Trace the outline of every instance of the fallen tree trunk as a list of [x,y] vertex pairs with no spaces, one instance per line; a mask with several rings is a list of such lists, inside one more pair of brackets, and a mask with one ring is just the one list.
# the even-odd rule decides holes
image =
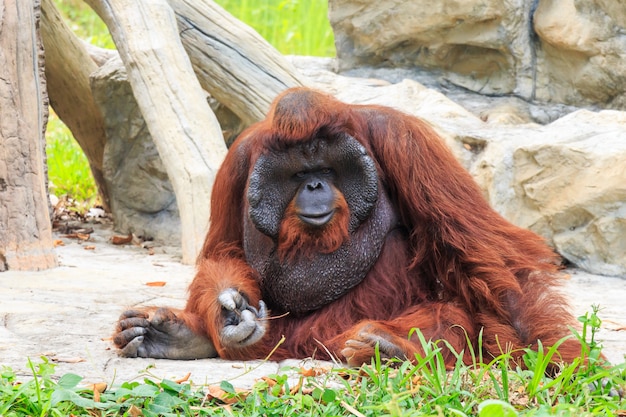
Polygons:
[[51,105],[59,117],[68,127],[88,159],[93,176],[98,188],[103,205],[107,210],[109,206],[109,196],[103,174],[103,156],[106,139],[103,117],[93,98],[90,87],[89,77],[98,67],[79,38],[77,38],[63,20],[52,0],[42,0],[42,35],[46,56],[46,76],[48,87],[48,93]]
[[202,86],[206,90],[216,99],[231,110],[248,125],[263,119],[269,109],[271,103],[278,94],[290,87],[305,85],[308,81],[300,75],[293,65],[251,28],[235,18],[211,0],[202,1],[188,0],[168,0],[176,15],[180,31],[180,36]]
[[38,0],[5,0],[0,5],[0,67],[2,71],[0,86],[0,271],[9,270],[40,270],[56,266],[46,190],[45,145],[44,135],[47,116],[47,99],[43,74],[43,51],[37,28],[40,7]]
[[183,263],[193,263],[202,245],[208,225],[210,195],[214,177],[226,153],[226,149],[220,127],[206,100],[206,96],[195,75],[188,57],[181,43],[174,14],[165,0],[87,0],[88,4],[97,12],[107,25],[126,68],[133,92],[167,172],[175,192],[181,220]]

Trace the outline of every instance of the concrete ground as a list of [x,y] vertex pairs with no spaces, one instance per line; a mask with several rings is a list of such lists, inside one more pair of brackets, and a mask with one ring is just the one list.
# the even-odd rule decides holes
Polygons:
[[[194,274],[194,267],[179,264],[180,256],[175,249],[155,247],[153,256],[147,249],[132,245],[116,246],[109,244],[110,228],[99,226],[88,242],[56,236],[65,243],[57,248],[59,268],[37,272],[19,272],[11,271],[0,273],[0,365],[10,366],[19,375],[28,376],[32,374],[27,365],[27,357],[37,364],[44,355],[57,364],[57,377],[70,372],[83,376],[85,382],[104,382],[113,385],[146,377],[177,379],[191,373],[190,379],[195,383],[217,383],[227,379],[236,386],[249,387],[262,376],[277,372],[283,364],[262,361],[234,362],[212,359],[181,361],[146,359],[125,359],[117,356],[108,338],[121,311],[130,306],[151,305],[183,307],[186,296],[186,288]],[[604,353],[614,363],[622,363],[626,354],[626,278],[597,276],[572,269],[564,290],[572,299],[573,308],[577,316],[591,310],[591,304],[599,304],[604,325],[599,337],[605,347]],[[145,285],[157,281],[162,281],[166,284],[161,287]],[[300,361],[290,361],[287,365],[296,365]]]

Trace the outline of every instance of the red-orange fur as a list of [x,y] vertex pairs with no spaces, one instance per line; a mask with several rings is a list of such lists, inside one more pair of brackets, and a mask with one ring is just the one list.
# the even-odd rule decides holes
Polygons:
[[[472,178],[455,159],[431,127],[423,121],[386,107],[347,105],[329,96],[301,89],[298,96],[291,90],[277,99],[288,98],[279,110],[275,104],[266,119],[248,129],[233,145],[216,179],[211,204],[211,226],[199,259],[197,276],[192,285],[186,311],[189,322],[200,322],[222,357],[245,359],[265,357],[284,334],[286,341],[276,352],[274,358],[317,356],[327,358],[326,349],[339,358],[348,339],[358,339],[363,326],[392,336],[410,359],[419,349],[416,338],[407,339],[410,328],[418,327],[430,339],[446,338],[456,350],[466,349],[466,336],[476,346],[481,329],[485,360],[507,348],[517,349],[536,346],[539,339],[548,347],[570,333],[568,327],[573,321],[563,298],[554,289],[558,258],[539,236],[508,223],[488,205]],[[388,236],[378,261],[360,284],[336,301],[302,317],[287,316],[269,321],[267,335],[255,346],[241,350],[222,347],[219,338],[222,311],[215,298],[223,288],[234,287],[246,293],[252,305],[257,305],[260,294],[256,273],[246,264],[242,248],[243,224],[247,178],[256,158],[267,149],[277,150],[308,139],[319,132],[329,135],[346,132],[358,140],[375,159],[381,179],[406,231],[394,231]],[[297,242],[308,246],[301,227],[292,223],[289,211],[281,233],[288,235],[282,246]],[[363,345],[360,349],[345,352],[352,364],[369,360],[374,348]],[[572,340],[559,349],[564,361],[570,361],[580,353],[580,346]],[[330,238],[333,248],[338,235]]]
[[295,198],[292,200],[285,211],[281,225],[278,240],[278,253],[281,260],[292,259],[297,256],[303,256],[308,257],[313,256],[317,253],[330,253],[338,249],[349,237],[348,227],[349,223],[349,210],[347,202],[341,193],[333,187],[336,197],[334,207],[335,213],[329,224],[318,230],[306,225],[298,216],[295,203]]

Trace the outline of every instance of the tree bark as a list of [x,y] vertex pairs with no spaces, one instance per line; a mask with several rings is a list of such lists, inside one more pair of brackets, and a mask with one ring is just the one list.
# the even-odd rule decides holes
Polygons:
[[292,64],[250,27],[235,18],[211,0],[200,1],[192,0],[168,0],[176,15],[180,31],[180,36],[202,86],[206,90],[217,100],[231,110],[248,125],[263,119],[269,110],[271,103],[278,94],[290,87],[305,85],[309,82],[300,75]]
[[45,143],[44,134],[47,116],[47,98],[45,92],[45,80],[43,76],[43,51],[40,40],[38,26],[40,11],[39,0],[0,0],[0,81],[0,270],[40,270],[56,266],[47,198],[45,162]]
[[226,148],[220,127],[206,100],[206,96],[195,75],[189,59],[181,43],[174,13],[165,0],[87,0],[88,4],[95,10],[107,25],[126,68],[133,92],[161,158],[165,166],[176,195],[181,221],[183,263],[193,263],[198,255],[208,227],[210,195],[215,175],[226,153]]
[[88,159],[93,176],[99,191],[104,208],[108,210],[109,206],[109,196],[103,174],[103,156],[106,139],[103,117],[93,98],[90,87],[89,75],[98,68],[97,64],[93,61],[81,40],[75,36],[71,30],[63,20],[52,0],[42,0],[42,36],[45,48],[46,58],[46,75],[48,87],[48,93],[52,107],[62,121],[66,124]]

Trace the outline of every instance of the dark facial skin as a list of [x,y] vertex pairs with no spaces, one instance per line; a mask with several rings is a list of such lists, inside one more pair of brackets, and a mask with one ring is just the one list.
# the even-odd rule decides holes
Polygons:
[[[337,299],[361,282],[378,257],[386,236],[396,224],[396,215],[380,184],[373,160],[355,139],[346,134],[339,137],[316,139],[280,152],[263,155],[259,158],[250,176],[248,191],[249,216],[244,225],[244,246],[247,261],[259,272],[265,301],[273,311],[288,311],[292,314],[302,314],[319,308]],[[298,215],[304,225],[303,232],[315,233],[333,220],[336,194],[341,192],[349,207],[349,237],[336,251],[329,253],[317,253],[287,261],[279,259],[275,245],[281,221],[288,204],[293,200]],[[269,237],[275,244],[267,243]]]
[[[259,231],[272,238],[277,238],[281,221],[287,206],[298,192],[298,198],[304,191],[303,202],[307,210],[321,210],[324,205],[330,203],[328,191],[325,186],[332,183],[343,195],[347,201],[350,211],[350,229],[354,230],[368,217],[375,205],[378,198],[378,176],[373,160],[356,140],[348,135],[341,135],[337,137],[325,138],[316,138],[285,150],[270,152],[259,157],[250,175],[247,194],[250,218]],[[303,185],[306,189],[310,184],[315,190],[302,190]]]
[[299,218],[304,223],[312,227],[321,227],[329,223],[335,212],[335,207],[336,194],[331,185],[334,175],[332,169],[328,168],[322,168],[322,169],[309,172],[302,171],[295,175],[303,181],[295,197],[295,204]]

